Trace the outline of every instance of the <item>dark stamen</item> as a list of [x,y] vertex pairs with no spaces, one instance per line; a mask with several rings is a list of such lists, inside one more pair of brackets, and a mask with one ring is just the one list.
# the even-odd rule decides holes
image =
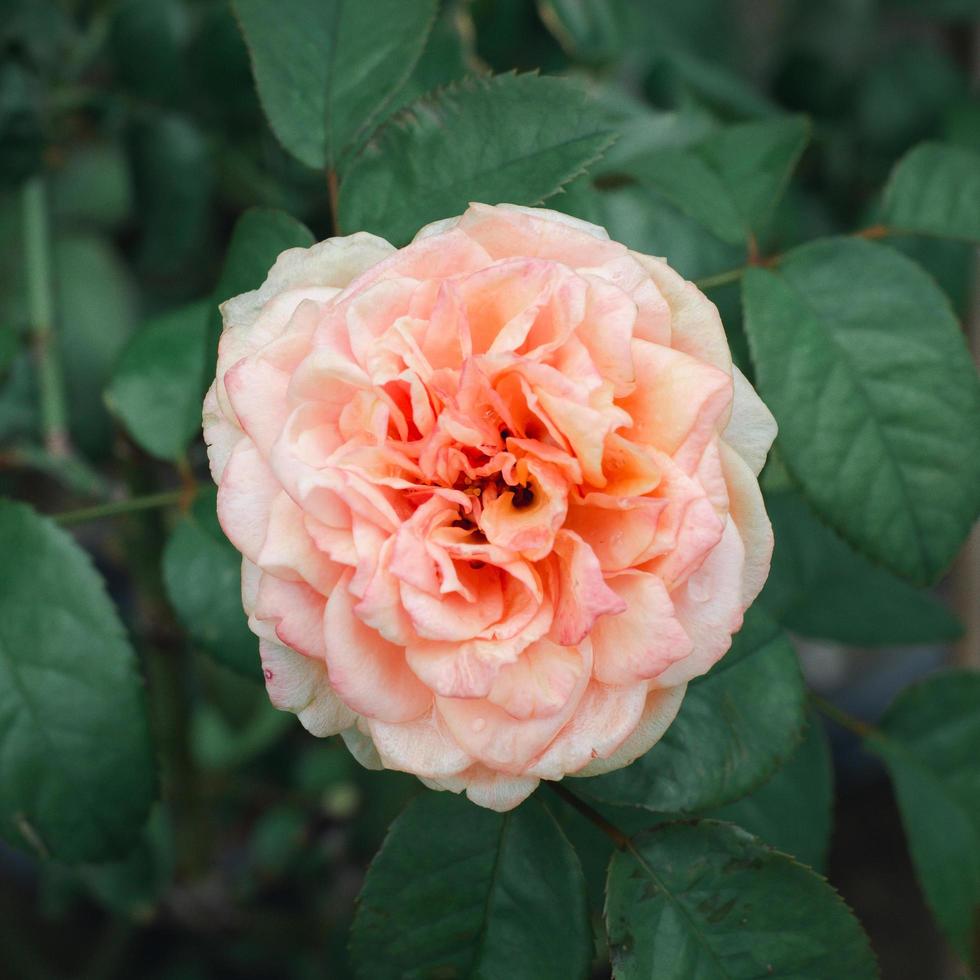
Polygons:
[[512,506],[516,509],[523,509],[532,505],[534,501],[534,494],[530,487],[522,485],[515,488],[513,493]]

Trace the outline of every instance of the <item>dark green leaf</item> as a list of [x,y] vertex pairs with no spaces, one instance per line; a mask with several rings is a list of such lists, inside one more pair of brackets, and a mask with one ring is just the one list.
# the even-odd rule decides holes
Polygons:
[[149,103],[170,105],[186,94],[187,78],[184,63],[184,48],[189,26],[188,8],[178,0],[154,0],[153,4],[140,0],[123,0],[114,6],[109,33],[108,44],[118,80],[127,88]]
[[472,26],[465,21],[465,12],[453,3],[447,3],[437,18],[429,35],[424,49],[411,75],[392,100],[385,108],[385,115],[389,116],[424,95],[458,80],[469,74],[483,74],[486,69],[481,66],[473,49]]
[[975,966],[980,965],[980,954],[975,933],[980,916],[980,710],[980,673],[955,671],[937,675],[903,692],[882,718],[878,732],[867,740],[867,746],[883,758],[891,774],[916,870],[928,901],[938,921],[961,956]]
[[140,921],[145,921],[153,915],[156,905],[172,881],[174,869],[174,854],[172,832],[167,814],[159,803],[154,810],[135,848],[123,858],[115,861],[82,866],[77,869],[77,874],[86,888],[102,905],[116,913]]
[[538,11],[541,18],[566,52],[577,60],[593,63],[601,63],[614,60],[620,55],[628,38],[631,19],[629,0],[608,0],[602,3],[595,3],[590,0],[537,0]]
[[793,753],[804,724],[805,691],[793,647],[783,632],[756,606],[749,613],[728,654],[705,675],[690,682],[678,716],[660,741],[647,753],[627,768],[574,783],[590,796],[609,803],[630,805],[670,813],[696,813],[732,802],[757,788]]
[[745,325],[756,370],[757,387],[780,425],[778,444],[783,460],[819,513],[866,554],[916,582],[930,583],[945,570],[972,524],[980,504],[980,387],[961,333],[944,294],[917,265],[889,248],[854,239],[828,239],[798,248],[785,256],[776,272],[751,268],[744,279]]
[[504,815],[474,806],[465,799],[445,793],[426,793],[411,803],[392,825],[384,845],[372,863],[361,894],[351,936],[351,954],[358,978],[388,980],[392,977],[506,977],[510,980],[568,980],[587,977],[592,954],[584,880],[576,855],[546,808],[534,798]]
[[967,20],[980,16],[980,0],[888,0],[888,5],[904,10],[913,11],[917,14],[940,19]]
[[210,314],[210,303],[199,302],[157,317],[148,322],[124,350],[104,395],[108,406],[123,423],[134,440],[148,452],[163,459],[177,460],[201,429],[200,381],[204,367],[205,345]]
[[924,143],[916,147],[903,157],[896,166],[886,188],[883,207],[883,219],[888,225],[900,230],[960,239],[980,243],[980,154],[964,148],[938,143]]
[[224,664],[252,677],[259,677],[258,641],[248,628],[241,602],[241,557],[222,533],[215,514],[215,497],[213,493],[201,493],[189,513],[175,528],[164,550],[163,559],[163,576],[168,596],[185,628],[192,637]]
[[739,124],[716,130],[695,146],[685,149],[673,149],[641,155],[630,162],[625,172],[644,183],[654,187],[675,205],[729,244],[737,244],[761,233],[783,191],[807,141],[808,125],[804,117],[792,116]]
[[116,613],[91,562],[69,535],[24,505],[5,501],[0,502],[0,725],[0,832],[9,843],[69,862],[102,860],[127,853],[135,844],[148,815],[156,784],[142,689],[135,658]]
[[191,122],[181,115],[148,118],[136,128],[133,140],[135,182],[144,233],[141,242],[140,262],[154,280],[186,280],[182,273],[192,272],[204,253],[208,242],[212,183],[209,149],[204,134]]
[[606,189],[596,188],[587,177],[577,180],[551,202],[556,208],[606,228],[612,238],[643,254],[664,256],[673,268],[686,278],[693,280],[731,269],[744,263],[746,256],[745,248],[726,244],[713,235],[703,226],[678,209],[653,188],[634,184]]
[[788,629],[804,635],[864,646],[910,644],[955,638],[962,631],[955,617],[936,599],[873,564],[853,550],[813,514],[798,494],[780,493],[767,497],[767,509],[773,525],[776,544],[770,575],[760,600],[768,611]]
[[611,134],[600,130],[602,116],[591,113],[585,94],[567,80],[533,75],[505,75],[486,79],[471,78],[417,102],[383,125],[354,162],[341,186],[340,223],[344,230],[364,229],[380,234],[399,245],[404,244],[427,222],[460,214],[471,201],[538,205],[586,169],[611,142]]
[[607,888],[606,919],[615,980],[754,980],[765,977],[805,978],[811,980],[868,980],[877,976],[876,963],[866,936],[840,897],[819,875],[767,847],[740,828],[705,820],[697,824],[666,824],[636,837],[632,849],[615,854],[610,865]]
[[829,742],[819,719],[811,716],[804,738],[791,758],[765,783],[750,795],[705,815],[716,819],[737,824],[776,849],[793,856],[802,863],[821,871],[825,863],[831,835],[833,795],[833,770]]
[[435,0],[371,0],[282,0],[274,5],[261,0],[234,0],[233,4],[248,47],[259,96],[270,125],[286,149],[312,168],[336,167],[347,145],[369,124],[408,77],[421,52],[435,13]]
[[136,323],[136,292],[132,277],[114,249],[104,239],[93,236],[71,236],[56,240],[53,250],[56,293],[57,333],[68,398],[69,422],[72,438],[85,452],[96,455],[107,450],[111,438],[112,422],[101,397],[112,370]]
[[126,157],[116,144],[106,141],[93,143],[74,148],[60,168],[52,173],[50,183],[52,212],[57,222],[74,222],[113,229],[127,221],[131,214],[133,203],[133,190]]

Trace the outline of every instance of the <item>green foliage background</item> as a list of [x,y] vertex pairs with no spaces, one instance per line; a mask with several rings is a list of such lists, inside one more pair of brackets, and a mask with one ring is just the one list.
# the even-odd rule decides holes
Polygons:
[[[980,674],[943,670],[902,691],[881,719],[854,718],[808,691],[796,654],[799,640],[874,648],[950,644],[962,627],[937,592],[980,510],[980,391],[962,328],[977,313],[980,230],[980,5],[974,0],[469,0],[0,0],[0,668],[0,975],[17,977],[452,978],[855,978],[906,975],[884,932],[871,938],[824,877],[834,833],[835,788],[827,725],[891,778],[920,892],[948,946],[949,976],[970,975],[980,956]],[[728,656],[691,686],[677,721],[652,751],[622,772],[544,789],[507,816],[487,812],[400,774],[363,771],[337,739],[318,741],[268,704],[238,594],[238,557],[218,528],[200,433],[200,401],[213,372],[222,300],[258,286],[280,250],[366,228],[402,246],[422,224],[461,212],[470,200],[547,205],[601,224],[628,246],[664,257],[719,304],[735,357],[775,413],[781,432],[761,480],[778,539],[771,578]]]

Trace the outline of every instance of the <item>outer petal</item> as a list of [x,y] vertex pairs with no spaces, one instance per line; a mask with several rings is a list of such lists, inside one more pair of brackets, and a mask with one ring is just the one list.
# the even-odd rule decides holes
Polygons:
[[774,544],[773,532],[758,483],[749,465],[739,453],[723,443],[721,447],[722,464],[729,492],[731,518],[734,522],[745,547],[745,563],[742,586],[742,602],[745,608],[749,607],[763,587],[769,574]]
[[692,283],[685,280],[662,259],[633,252],[633,256],[649,274],[669,304],[672,316],[672,346],[697,358],[708,362],[726,373],[731,373],[732,362],[728,343],[717,307]]
[[334,693],[328,680],[325,666],[321,661],[303,656],[278,643],[261,640],[259,646],[266,686],[271,702],[276,708],[294,713],[309,732],[318,737],[336,734],[354,723],[355,715]]
[[411,721],[396,724],[368,718],[366,722],[380,757],[386,768],[409,772],[428,779],[443,779],[455,775],[472,765],[473,759],[453,737],[437,711],[433,710]]
[[686,690],[686,683],[674,687],[653,689],[648,693],[640,721],[631,733],[613,753],[605,758],[597,758],[578,771],[570,774],[577,776],[595,776],[627,766],[649,750],[663,735],[678,713]]
[[756,476],[760,473],[772,444],[777,434],[777,425],[775,419],[737,366],[733,366],[734,394],[731,417],[722,437],[745,461]]
[[502,774],[477,763],[458,775],[440,780],[423,780],[430,788],[458,793],[464,791],[471,802],[498,812],[505,812],[517,806],[535,790],[539,782],[537,778]]
[[575,714],[541,756],[528,770],[529,774],[552,780],[560,779],[567,774],[575,774],[585,766],[612,756],[631,735],[642,721],[647,700],[647,685],[642,683],[623,687],[612,687],[593,681],[587,689]]
[[653,683],[665,687],[683,683],[708,671],[730,648],[732,635],[741,627],[745,607],[743,599],[742,578],[745,561],[745,548],[734,522],[729,517],[721,540],[698,569],[672,595],[678,619],[693,643],[693,651],[691,655],[667,668]]

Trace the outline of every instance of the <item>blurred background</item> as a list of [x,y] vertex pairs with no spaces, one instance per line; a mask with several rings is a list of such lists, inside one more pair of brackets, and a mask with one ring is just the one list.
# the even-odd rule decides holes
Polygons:
[[[130,337],[172,309],[211,296],[236,218],[252,205],[286,209],[323,238],[331,232],[328,199],[321,175],[303,168],[277,145],[259,110],[243,43],[227,0],[0,0],[0,491],[50,513],[207,479],[202,444],[175,466],[152,459],[123,434],[102,394]],[[187,638],[170,607],[159,561],[174,515],[152,512],[83,524],[76,532],[103,572],[144,662],[165,792],[137,852],[115,864],[69,869],[0,847],[0,978],[346,978],[346,932],[363,875],[392,818],[419,786],[410,776],[362,771],[337,740],[317,741],[268,704],[257,665],[252,678],[230,670],[216,645],[253,643],[241,622],[231,636]],[[873,225],[881,187],[896,159],[916,142],[933,137],[980,150],[980,3],[971,0],[596,0],[447,0],[404,101],[469,73],[518,69],[575,75],[591,88],[630,141],[656,130],[666,146],[722,121],[755,118],[777,110],[806,113],[812,121],[812,141],[759,249],[772,254],[819,235]],[[959,977],[914,880],[890,786],[880,765],[840,729],[830,728],[838,793],[827,873],[868,928],[886,979]],[[977,535],[937,594],[967,626],[964,638],[948,644],[868,650],[800,640],[801,658],[811,686],[859,717],[874,719],[900,688],[944,662],[980,665]],[[614,238],[667,259],[688,278],[707,278],[745,263],[744,251],[720,241],[646,186],[622,185],[614,177],[581,179],[548,204],[605,224]],[[70,452],[43,443],[27,324],[21,187],[40,173],[49,199],[59,347],[69,406]],[[976,342],[979,301],[977,251],[964,243],[919,238],[888,242],[918,259],[937,278]],[[736,284],[713,290],[736,351],[744,352]]]

